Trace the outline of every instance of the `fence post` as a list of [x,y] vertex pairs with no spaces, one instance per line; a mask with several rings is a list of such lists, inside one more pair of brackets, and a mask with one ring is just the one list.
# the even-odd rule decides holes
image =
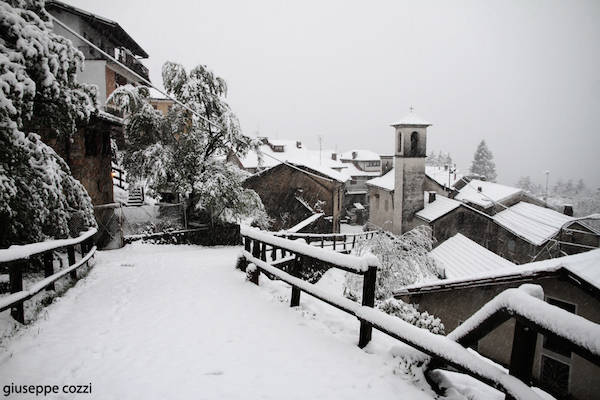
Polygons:
[[[48,277],[54,274],[53,261],[53,251],[48,251],[43,254],[44,274],[45,277]],[[55,290],[55,286],[54,282],[46,286],[46,290]]]
[[247,237],[243,237],[244,244],[244,248],[246,252],[250,253],[251,252],[250,239]]
[[346,250],[347,250],[347,246],[346,242],[347,240],[347,236],[345,235],[342,237],[344,242],[343,249]]
[[[304,263],[305,256],[301,256],[296,253],[296,256],[290,272],[293,277],[298,277],[301,268]],[[290,303],[290,307],[295,307],[299,306],[300,302],[300,296],[301,292],[299,288],[292,286],[292,289]]]
[[336,248],[336,241],[337,237],[335,235],[331,238],[333,238],[333,249],[335,252]]
[[357,235],[353,236],[352,247],[352,251],[355,247],[356,241],[356,236]]
[[[67,251],[68,261],[69,266],[71,266],[75,264],[75,256],[74,245],[71,245],[67,247]],[[76,270],[70,271],[70,275],[73,280],[77,280],[77,274]]]
[[261,260],[266,262],[266,249],[267,245],[266,243],[262,243],[260,255],[260,258]]
[[276,255],[278,248],[274,246],[272,246],[271,256],[271,260],[274,261],[276,260],[277,255]]
[[[374,307],[375,301],[376,276],[377,272],[377,266],[370,266],[364,276],[363,283],[362,304],[363,306]],[[359,345],[360,348],[364,348],[370,341],[372,336],[372,325],[365,321],[361,320],[360,324]]]
[[[9,274],[10,292],[15,293],[19,292],[23,290],[23,267],[26,262],[22,261],[18,261],[10,263],[9,268]],[[22,302],[11,307],[11,316],[16,320],[21,323],[25,323],[24,314],[24,306]]]
[[534,330],[527,327],[516,318],[515,326],[509,371],[509,373],[522,381],[528,385],[531,385],[532,372],[537,338],[537,334]]

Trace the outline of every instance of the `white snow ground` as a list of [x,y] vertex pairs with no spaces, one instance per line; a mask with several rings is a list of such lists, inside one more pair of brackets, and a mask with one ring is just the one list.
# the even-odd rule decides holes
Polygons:
[[[244,274],[233,268],[240,248],[205,248],[193,246],[166,246],[135,244],[119,250],[99,252],[97,263],[88,276],[80,281],[62,297],[46,308],[43,316],[5,342],[0,352],[0,384],[92,385],[92,395],[59,395],[53,398],[142,399],[365,399],[430,399],[434,393],[398,368],[399,362],[389,350],[393,342],[375,331],[373,343],[364,350],[357,348],[358,321],[304,294],[301,299],[302,307],[291,311],[288,304],[289,289],[282,283],[262,279],[260,288],[244,280]],[[333,287],[340,284],[340,278],[335,275],[321,284]],[[31,398],[12,394],[9,398]]]

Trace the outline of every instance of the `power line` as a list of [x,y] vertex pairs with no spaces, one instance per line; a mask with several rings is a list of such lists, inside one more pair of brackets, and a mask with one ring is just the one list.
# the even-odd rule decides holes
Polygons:
[[[181,106],[209,124],[219,129],[224,129],[223,126],[212,121],[201,114],[175,98],[153,84],[147,79],[143,77],[100,48],[77,32],[72,29],[50,13],[49,14],[52,20],[74,35],[81,40],[86,43],[106,57],[133,75],[148,86],[153,88],[163,95],[177,104]],[[265,153],[261,153],[301,172],[333,183],[335,180],[322,177],[322,176],[303,170],[285,161],[280,160],[275,157]]]

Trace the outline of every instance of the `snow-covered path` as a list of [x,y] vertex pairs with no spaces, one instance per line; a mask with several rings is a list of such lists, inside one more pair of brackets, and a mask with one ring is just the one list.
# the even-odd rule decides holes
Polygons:
[[[360,350],[352,343],[315,327],[314,321],[273,299],[269,292],[244,281],[244,275],[234,267],[239,248],[206,248],[191,246],[138,245],[100,253],[96,265],[87,277],[46,309],[45,314],[6,343],[0,354],[0,378],[2,386],[9,384],[92,385],[92,394],[60,395],[53,398],[144,399],[368,399],[431,398],[426,393],[392,372],[393,368],[385,357]],[[7,398],[30,398],[12,395]]]

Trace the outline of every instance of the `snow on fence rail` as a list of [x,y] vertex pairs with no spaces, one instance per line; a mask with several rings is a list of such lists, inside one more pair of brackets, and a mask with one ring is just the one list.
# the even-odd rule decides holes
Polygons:
[[512,318],[516,319],[515,333],[509,370],[513,375],[526,382],[531,382],[537,336],[538,332],[547,337],[559,338],[568,349],[600,367],[600,325],[590,321],[582,317],[547,303],[543,301],[543,292],[537,298],[523,290],[523,286],[534,286],[524,285],[519,289],[508,289],[499,294],[475,313],[448,335],[449,338],[465,346],[470,346],[506,321]]
[[[0,299],[0,312],[11,307],[11,316],[21,323],[25,323],[23,302],[45,289],[54,290],[54,282],[66,275],[69,274],[73,280],[77,280],[77,269],[83,265],[87,265],[89,260],[95,253],[97,248],[93,244],[93,235],[98,231],[95,227],[75,238],[69,239],[54,240],[19,246],[12,246],[7,249],[0,250],[0,264],[8,264],[9,273],[10,295]],[[24,291],[23,287],[23,271],[30,258],[37,255],[41,255],[43,261],[45,278]],[[53,251],[62,248],[66,248],[69,266],[54,274]],[[82,258],[76,262],[75,257],[75,247],[78,243],[80,246]]]
[[97,233],[97,228],[92,228],[75,238],[53,240],[47,241],[24,245],[13,245],[6,249],[0,249],[0,263],[3,263],[16,260],[29,258],[30,256],[42,253],[48,251],[80,243],[91,237]]
[[272,246],[274,251],[279,248],[298,254],[326,262],[346,271],[361,274],[367,271],[370,266],[379,266],[379,261],[374,255],[358,256],[336,253],[326,249],[312,246],[303,241],[294,241],[276,236],[268,232],[246,226],[241,226],[240,232],[243,238],[247,238],[261,242]]
[[323,234],[303,233],[296,233],[287,231],[289,232],[282,232],[274,233],[275,236],[282,237],[286,239],[295,240],[300,238],[305,240],[308,245],[314,243],[322,248],[329,247],[333,247],[333,250],[340,251],[348,251],[354,249],[358,240],[369,239],[373,237],[379,231],[370,231],[358,233],[350,233],[346,234],[340,233]]
[[[299,306],[300,293],[304,292],[358,318],[360,322],[359,347],[365,347],[371,339],[373,327],[390,336],[419,350],[505,393],[509,399],[540,399],[537,395],[524,383],[471,353],[463,346],[450,338],[432,333],[424,329],[418,328],[398,318],[386,314],[374,308],[376,277],[378,261],[374,256],[360,257],[346,255],[285,239],[252,228],[242,227],[241,233],[244,244],[243,256],[248,265],[248,270],[251,282],[258,284],[260,271],[277,278],[292,286],[291,307]],[[307,258],[329,263],[333,267],[338,268],[354,273],[364,275],[362,305],[341,296],[332,294],[295,276]],[[275,266],[281,264],[281,260],[276,260],[277,249],[281,251],[281,257],[285,260],[290,260],[286,253],[295,254],[293,265],[288,274]],[[271,246],[272,263],[267,263],[267,245]]]

